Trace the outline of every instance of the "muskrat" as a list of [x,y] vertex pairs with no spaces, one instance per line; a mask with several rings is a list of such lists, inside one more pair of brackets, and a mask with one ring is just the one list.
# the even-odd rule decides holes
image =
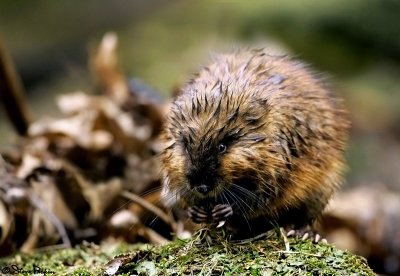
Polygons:
[[188,210],[189,217],[196,223],[213,223],[226,222],[226,229],[235,237],[251,237],[277,226],[293,229],[300,229],[311,224],[322,212],[328,201],[342,182],[345,164],[343,155],[348,137],[349,121],[341,100],[333,95],[321,79],[303,63],[285,55],[271,55],[262,50],[237,50],[229,54],[220,55],[208,66],[204,68],[182,88],[181,94],[172,103],[163,134],[163,140],[166,145],[161,154],[163,174],[163,194],[169,205]]

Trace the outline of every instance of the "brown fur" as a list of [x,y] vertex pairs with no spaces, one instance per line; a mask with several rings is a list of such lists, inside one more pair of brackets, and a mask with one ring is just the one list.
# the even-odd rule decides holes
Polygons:
[[[184,209],[196,205],[226,203],[234,206],[234,216],[227,221],[228,226],[234,233],[262,231],[271,227],[270,223],[275,222],[283,226],[292,225],[300,227],[310,223],[322,212],[329,199],[342,182],[342,176],[345,168],[343,154],[348,134],[349,122],[340,100],[334,97],[313,72],[301,63],[286,56],[269,55],[260,50],[240,50],[230,54],[218,56],[211,65],[205,68],[182,89],[182,93],[172,105],[163,136],[166,146],[161,156],[163,166],[164,196],[170,204],[176,204]],[[212,185],[211,191],[206,194],[200,193],[193,187],[197,185]],[[220,153],[216,150],[221,143],[228,145],[225,153]]]

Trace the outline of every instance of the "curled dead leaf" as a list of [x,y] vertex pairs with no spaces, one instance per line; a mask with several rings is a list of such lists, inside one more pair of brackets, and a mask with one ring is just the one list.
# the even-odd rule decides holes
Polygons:
[[12,221],[13,220],[9,210],[8,209],[2,200],[0,200],[0,249],[1,247],[1,246],[7,237],[10,233]]

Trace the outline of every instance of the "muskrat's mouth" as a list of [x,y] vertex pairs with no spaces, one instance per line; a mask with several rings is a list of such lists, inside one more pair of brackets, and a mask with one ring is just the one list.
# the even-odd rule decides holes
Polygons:
[[255,209],[268,205],[274,197],[274,194],[270,187],[264,186],[260,187],[255,177],[250,175],[246,175],[244,176],[238,177],[230,183],[220,182],[216,182],[198,185],[193,187],[188,187],[190,190],[190,202],[196,205],[201,206],[208,211],[211,211],[217,205],[230,205],[236,214],[236,212],[243,213],[251,213]]

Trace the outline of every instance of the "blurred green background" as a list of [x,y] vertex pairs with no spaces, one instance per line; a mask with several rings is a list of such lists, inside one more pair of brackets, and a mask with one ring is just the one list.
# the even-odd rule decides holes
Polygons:
[[[28,93],[29,101],[36,116],[57,115],[54,99],[59,94],[79,90],[91,92],[92,85],[87,67],[89,49],[95,46],[106,31],[114,31],[119,35],[121,60],[125,71],[129,76],[135,76],[167,95],[201,65],[207,63],[210,53],[227,50],[239,45],[282,49],[309,63],[318,70],[327,73],[337,93],[344,97],[351,114],[353,124],[351,144],[348,154],[350,168],[347,185],[382,185],[400,191],[400,0],[338,0],[214,1],[162,0],[66,1],[0,1],[0,35],[13,56]],[[0,149],[5,149],[14,143],[15,135],[1,108],[0,113]]]

